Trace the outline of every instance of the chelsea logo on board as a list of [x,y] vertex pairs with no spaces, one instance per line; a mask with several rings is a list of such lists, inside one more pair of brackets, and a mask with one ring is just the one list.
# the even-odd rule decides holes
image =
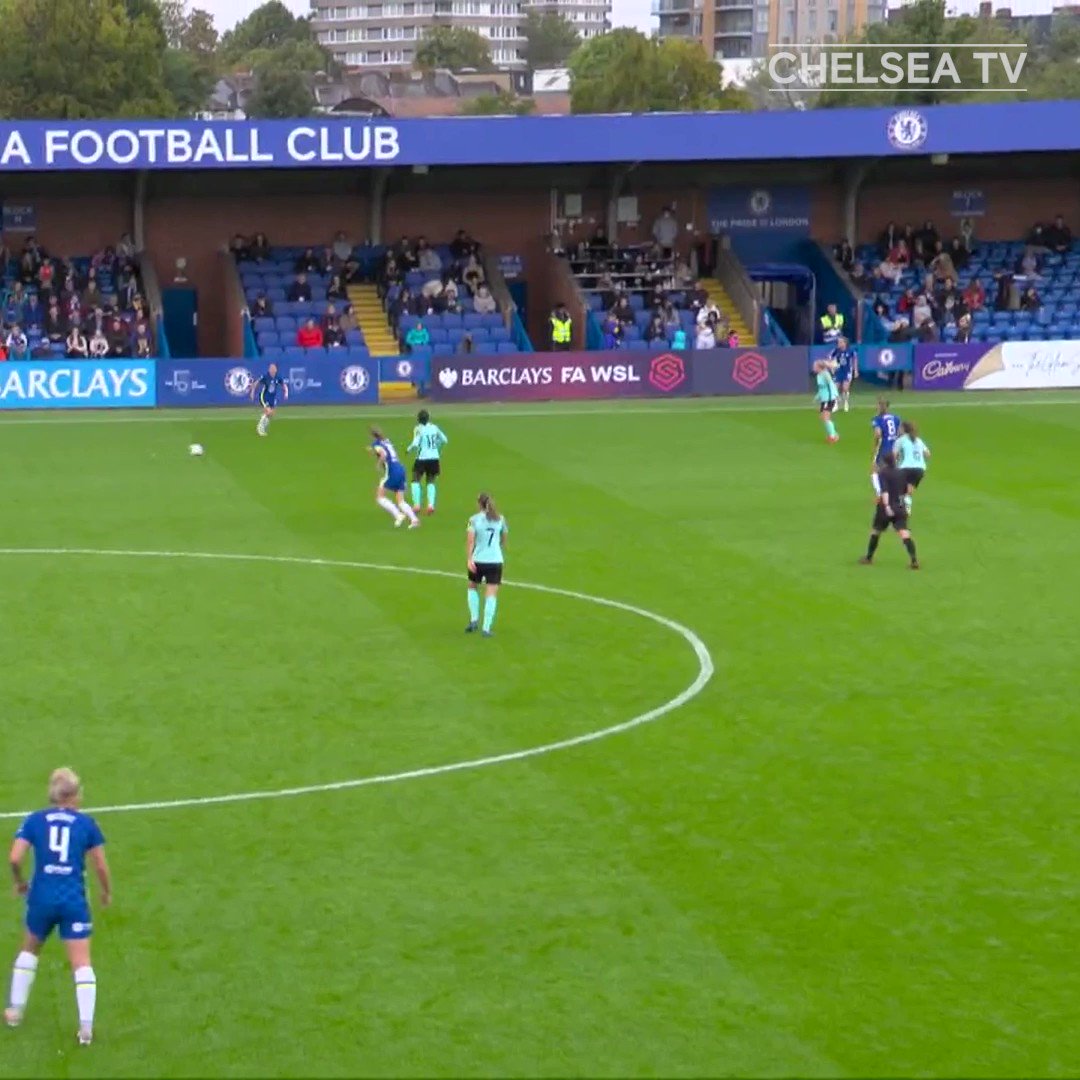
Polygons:
[[891,115],[887,125],[887,137],[893,147],[900,150],[916,150],[925,143],[928,133],[928,123],[925,117],[916,110],[906,109]]

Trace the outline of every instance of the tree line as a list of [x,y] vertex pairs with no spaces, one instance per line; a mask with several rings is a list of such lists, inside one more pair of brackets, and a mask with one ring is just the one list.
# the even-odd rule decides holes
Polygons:
[[[0,0],[4,60],[0,65],[0,116],[15,118],[185,117],[205,108],[218,77],[236,72],[252,72],[255,86],[244,110],[253,118],[307,116],[315,107],[311,84],[316,73],[338,74],[333,58],[317,41],[308,18],[295,16],[278,0],[269,0],[231,30],[219,35],[210,13],[184,0]],[[867,71],[872,71],[887,44],[924,45],[933,55],[947,48],[975,43],[1027,48],[1025,67],[1015,88],[1001,81],[1002,95],[943,93],[932,86],[917,94],[851,92],[798,84],[777,95],[764,63],[743,87],[724,86],[723,68],[693,38],[654,38],[624,27],[582,43],[574,27],[556,14],[530,12],[525,19],[523,59],[530,70],[566,66],[570,71],[572,112],[616,113],[921,104],[949,101],[1080,97],[1080,19],[1067,13],[1020,31],[1001,19],[947,15],[946,0],[916,0],[850,40],[865,51]],[[417,69],[494,71],[488,39],[464,27],[437,27],[420,39],[414,60]],[[532,101],[507,91],[465,100],[464,111],[476,114],[524,113],[532,110]]]

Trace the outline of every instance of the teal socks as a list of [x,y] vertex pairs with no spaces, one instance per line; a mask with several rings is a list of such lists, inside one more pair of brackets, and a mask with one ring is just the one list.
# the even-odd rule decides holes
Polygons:
[[[427,494],[428,506],[433,509],[434,509],[436,501],[436,485],[433,483],[427,483]],[[417,495],[416,501],[419,502],[419,485],[416,485]]]
[[485,599],[482,630],[486,632],[490,631],[494,622],[497,608],[497,596],[489,596]]
[[415,507],[419,507],[421,503],[421,486],[419,482],[411,482],[412,504]]
[[467,593],[470,622],[474,623],[478,622],[480,614],[480,599],[479,592],[474,589],[468,589]]
[[825,424],[827,435],[831,437],[836,434],[836,430],[834,422],[830,419]]

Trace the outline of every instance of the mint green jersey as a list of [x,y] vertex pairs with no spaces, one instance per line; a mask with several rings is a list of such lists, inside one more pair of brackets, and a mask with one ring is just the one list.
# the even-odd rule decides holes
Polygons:
[[902,468],[921,469],[925,470],[928,466],[929,449],[922,439],[904,434],[896,442],[894,448],[897,458],[897,467]]
[[437,425],[431,423],[416,425],[412,441],[407,448],[407,452],[417,451],[417,460],[439,460],[442,447],[448,442],[448,438]]
[[827,369],[816,373],[816,401],[823,402],[833,401],[837,399],[839,395],[837,387],[832,375]]
[[503,539],[508,533],[508,527],[503,517],[493,521],[488,518],[486,513],[482,512],[471,516],[467,529],[475,534],[475,540],[472,557],[473,562],[480,564],[500,564],[504,562]]

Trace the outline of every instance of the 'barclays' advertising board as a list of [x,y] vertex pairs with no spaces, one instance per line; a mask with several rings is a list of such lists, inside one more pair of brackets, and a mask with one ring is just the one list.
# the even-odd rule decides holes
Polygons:
[[152,407],[156,404],[155,362],[130,360],[100,361],[43,361],[15,361],[0,365],[0,409],[88,409]]

